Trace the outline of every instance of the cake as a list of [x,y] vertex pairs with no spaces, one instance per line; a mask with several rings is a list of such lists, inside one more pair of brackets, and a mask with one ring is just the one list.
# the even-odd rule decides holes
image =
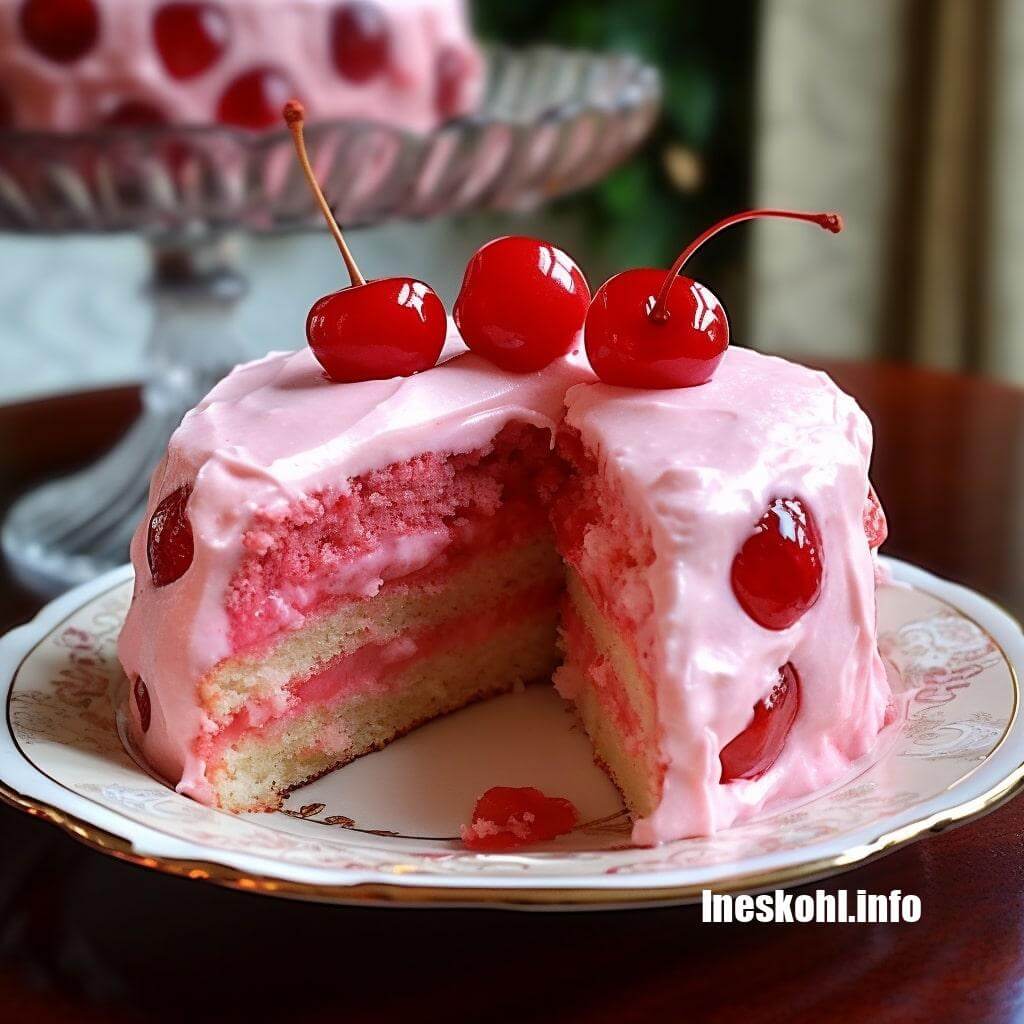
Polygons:
[[129,703],[133,737],[146,760],[183,793],[229,810],[274,809],[288,789],[378,747],[432,717],[551,673],[557,663],[556,630],[563,575],[544,504],[558,483],[551,448],[568,386],[592,377],[579,356],[570,355],[534,374],[514,375],[465,350],[453,330],[440,365],[411,377],[339,385],[328,380],[309,349],[274,355],[236,369],[184,418],[153,478],[149,509],[131,544],[137,584],[118,650],[134,692]]
[[[578,711],[597,753],[637,817],[635,840],[645,843],[712,831],[833,781],[869,750],[885,719],[890,690],[875,645],[875,566],[864,527],[871,434],[866,416],[825,375],[777,358],[731,348],[708,385],[664,392],[629,390],[595,382],[577,354],[530,375],[511,374],[462,349],[453,330],[441,365],[406,379],[338,385],[326,380],[309,350],[273,355],[235,370],[184,420],[154,478],[148,513],[132,543],[137,588],[120,643],[120,656],[135,692],[129,704],[134,739],[145,758],[183,793],[230,810],[273,809],[288,789],[382,745],[438,714],[549,674]],[[774,501],[799,497],[820,538],[823,572],[820,596],[795,624],[781,631],[761,627],[738,603],[730,577],[733,560]],[[794,668],[799,710],[776,762],[757,778],[721,784],[720,754],[775,688],[783,665]],[[154,579],[153,542],[177,543],[158,510],[186,506],[193,552],[180,579]]]
[[[876,549],[886,535],[884,515],[868,479],[873,434],[865,414],[826,375],[785,360],[729,346],[728,318],[713,292],[679,273],[691,253],[724,227],[759,216],[787,217],[839,232],[838,214],[749,210],[714,225],[685,250],[670,272],[640,268],[615,275],[593,295],[573,258],[548,242],[520,237],[496,238],[471,258],[451,321],[430,285],[407,277],[364,279],[317,183],[303,140],[303,105],[290,101],[283,110],[302,167],[348,270],[350,285],[316,300],[306,321],[308,348],[239,366],[184,418],[152,480],[147,513],[131,543],[136,586],[118,650],[131,687],[126,711],[135,748],[178,791],[230,811],[273,810],[297,786],[379,748],[436,716],[538,679],[553,684],[582,722],[599,763],[622,792],[639,845],[711,833],[837,781],[867,755],[890,717],[891,689],[876,644]],[[494,780],[461,833],[467,847],[484,852],[558,836],[579,821],[570,801]]]
[[219,124],[257,130],[278,125],[282,103],[293,96],[303,101],[312,119],[353,119],[384,123],[417,132],[427,132],[446,119],[472,111],[482,90],[482,57],[472,39],[461,0],[133,0],[0,0],[0,126],[63,132],[118,126]]

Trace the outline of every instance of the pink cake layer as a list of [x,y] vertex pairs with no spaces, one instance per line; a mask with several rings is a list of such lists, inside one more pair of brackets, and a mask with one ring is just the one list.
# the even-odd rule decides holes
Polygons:
[[[562,603],[560,632],[567,659],[579,670],[579,676],[569,676],[592,688],[604,712],[613,724],[616,733],[621,737],[624,748],[632,755],[639,756],[644,740],[638,714],[614,668],[608,659],[600,654],[589,631],[578,615],[571,601],[566,598]],[[578,693],[568,688],[563,675],[555,679],[560,695],[569,700],[576,700]]]
[[8,110],[13,127],[72,132],[97,128],[125,104],[143,105],[172,124],[216,124],[219,100],[235,80],[254,69],[271,69],[281,82],[269,105],[276,110],[291,96],[303,100],[311,119],[353,119],[391,124],[419,132],[429,131],[446,118],[471,112],[479,99],[483,81],[482,57],[472,39],[462,0],[370,0],[386,31],[388,51],[385,66],[362,81],[353,81],[340,74],[331,55],[332,18],[340,5],[333,0],[210,0],[221,16],[225,49],[220,57],[194,77],[174,78],[162,61],[154,39],[154,18],[168,0],[94,0],[100,18],[96,43],[74,61],[58,62],[39,54],[24,40],[19,21],[23,0],[0,0],[0,110]]
[[561,597],[561,586],[538,586],[524,589],[497,605],[443,622],[428,629],[408,632],[382,643],[371,642],[350,653],[336,657],[316,673],[303,679],[294,679],[289,685],[291,696],[286,707],[252,702],[214,735],[197,740],[197,755],[209,764],[215,764],[224,749],[250,733],[257,733],[271,723],[284,723],[300,716],[317,706],[335,707],[343,702],[388,691],[400,675],[417,663],[444,651],[482,643],[491,635],[528,619],[549,614]]
[[408,461],[379,468],[346,483],[345,489],[332,488],[300,499],[283,508],[259,509],[242,537],[243,559],[230,582],[226,598],[232,654],[250,650],[299,625],[312,616],[326,614],[348,601],[373,596],[395,587],[423,586],[485,549],[511,546],[547,528],[547,519],[537,491],[552,491],[559,481],[550,452],[550,434],[540,428],[518,423],[506,426],[487,448],[452,457],[429,452]]

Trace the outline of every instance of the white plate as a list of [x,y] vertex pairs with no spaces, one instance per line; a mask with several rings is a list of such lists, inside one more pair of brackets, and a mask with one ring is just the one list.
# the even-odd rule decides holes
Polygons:
[[[115,730],[113,704],[124,683],[114,648],[131,592],[131,568],[123,567],[58,599],[29,624],[0,639],[0,680],[6,693],[7,727],[0,731],[0,797],[53,822],[95,847],[152,868],[258,892],[327,901],[566,907],[646,905],[694,900],[706,886],[720,891],[781,886],[834,873],[950,824],[977,816],[1017,792],[1024,777],[1024,724],[1021,720],[1016,666],[1024,664],[1024,638],[1016,622],[986,599],[906,564],[887,560],[895,578],[911,585],[880,591],[880,645],[903,676],[907,712],[869,760],[828,792],[713,837],[683,840],[652,850],[628,846],[629,825],[615,791],[591,761],[589,744],[550,687],[534,687],[457,712],[294,793],[280,813],[235,816],[200,806],[148,775],[125,752]],[[480,792],[495,785],[531,785],[574,800],[585,822],[574,834],[520,854],[468,853],[454,838]]]

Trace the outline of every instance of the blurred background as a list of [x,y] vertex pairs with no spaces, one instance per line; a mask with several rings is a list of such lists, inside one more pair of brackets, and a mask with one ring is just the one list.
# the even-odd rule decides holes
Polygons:
[[[1024,0],[767,0],[708,4],[695,0],[638,0],[608,5],[579,0],[518,0],[515,4],[477,0],[471,10],[480,36],[519,45],[537,41],[634,52],[660,68],[664,91],[663,115],[641,152],[600,184],[530,214],[493,214],[364,229],[352,239],[368,276],[400,271],[430,280],[448,301],[455,296],[467,258],[481,242],[501,232],[537,233],[561,244],[577,257],[594,286],[618,269],[638,265],[666,266],[699,229],[726,213],[755,204],[841,209],[849,229],[837,238],[784,222],[739,228],[706,247],[692,268],[730,308],[735,342],[781,353],[906,360],[1024,380],[1024,200]],[[133,238],[40,238],[0,235],[0,402],[137,379],[150,313],[141,292],[148,270],[141,242]],[[243,242],[252,287],[239,312],[239,330],[251,354],[301,345],[304,314],[315,297],[338,286],[342,274],[330,238],[324,233]]]

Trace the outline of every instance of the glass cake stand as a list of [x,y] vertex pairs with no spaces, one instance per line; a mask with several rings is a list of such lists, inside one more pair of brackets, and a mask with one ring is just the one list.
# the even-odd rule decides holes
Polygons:
[[[148,240],[154,325],[148,343],[142,414],[125,438],[96,464],[28,492],[13,507],[2,529],[3,550],[15,574],[33,590],[49,594],[86,580],[125,560],[130,536],[145,507],[149,477],[179,420],[245,353],[232,332],[232,310],[247,288],[232,236],[239,232],[270,233],[322,227],[286,130],[252,133],[212,126],[117,129],[75,134],[0,131],[0,231],[33,234],[136,232]],[[652,126],[661,99],[657,72],[634,58],[539,47],[521,51],[489,49],[485,93],[478,111],[421,136],[377,124],[350,121],[309,124],[306,134],[312,161],[340,223],[348,227],[377,223],[393,217],[422,218],[473,210],[527,208],[597,181],[632,151]]]

